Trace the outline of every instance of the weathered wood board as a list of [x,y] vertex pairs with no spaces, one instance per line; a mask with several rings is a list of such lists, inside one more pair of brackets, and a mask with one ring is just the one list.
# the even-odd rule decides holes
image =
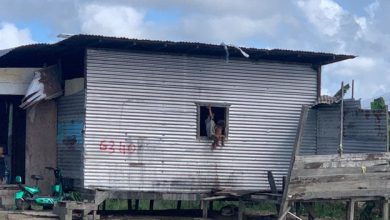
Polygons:
[[295,156],[295,161],[292,168],[287,191],[287,201],[294,201],[328,199],[348,199],[356,197],[388,197],[390,194],[390,153],[381,153],[356,154],[330,155]]

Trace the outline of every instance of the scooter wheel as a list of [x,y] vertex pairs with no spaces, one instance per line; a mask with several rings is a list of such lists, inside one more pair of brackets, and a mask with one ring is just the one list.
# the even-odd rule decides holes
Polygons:
[[27,210],[31,208],[31,204],[28,202],[24,200],[18,199],[19,200],[15,200],[16,209],[19,210]]

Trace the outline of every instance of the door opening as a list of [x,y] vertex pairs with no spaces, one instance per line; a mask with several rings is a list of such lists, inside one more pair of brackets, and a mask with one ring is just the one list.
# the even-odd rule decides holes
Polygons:
[[26,120],[26,114],[24,110],[18,107],[21,102],[22,96],[12,96],[4,95],[0,97],[0,184],[9,184],[14,183],[15,176],[19,175],[23,177],[25,176],[25,142]]

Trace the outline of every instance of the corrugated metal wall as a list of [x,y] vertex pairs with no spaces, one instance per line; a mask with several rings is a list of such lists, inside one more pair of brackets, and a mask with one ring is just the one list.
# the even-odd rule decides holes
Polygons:
[[82,187],[83,167],[83,150],[84,138],[83,134],[85,115],[85,92],[82,91],[72,95],[61,97],[58,101],[58,112],[57,141],[57,165],[63,172],[64,177],[75,179],[74,185]]
[[[387,151],[387,110],[376,110],[376,111],[360,109],[360,100],[344,100],[343,141],[343,147],[344,153],[358,153],[383,152]],[[315,155],[336,154],[339,147],[340,139],[340,104],[333,104],[331,105],[321,105],[314,108],[310,109],[308,118],[305,127],[300,154],[303,155]],[[318,117],[313,117],[314,113]]]
[[[141,191],[193,193],[225,188],[236,190],[269,190],[266,170],[273,170],[279,185],[282,175],[286,175],[288,168],[302,104],[312,104],[316,98],[317,84],[316,73],[310,66],[230,60],[228,64],[222,59],[120,52],[99,50],[87,50],[87,81],[84,183],[86,187],[94,187]],[[231,105],[229,111],[229,136],[224,147],[212,150],[210,140],[197,140],[197,107],[195,102],[218,103],[226,103]]]
[[304,125],[303,135],[302,142],[300,148],[300,155],[312,155],[316,154],[317,150],[317,113],[316,109],[309,109],[308,112],[307,121]]

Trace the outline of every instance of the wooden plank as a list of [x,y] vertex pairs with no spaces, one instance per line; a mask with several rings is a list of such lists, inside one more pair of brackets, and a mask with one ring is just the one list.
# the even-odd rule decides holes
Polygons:
[[34,74],[34,71],[41,69],[39,68],[0,68],[0,94],[3,95],[25,95],[27,89],[29,85],[30,84]]
[[[291,173],[292,170],[294,165],[295,160],[300,151],[300,146],[302,142],[304,127],[306,123],[308,115],[309,107],[310,106],[302,106],[301,111],[299,125],[298,123],[298,128],[293,151],[291,157],[289,169],[287,177],[287,181],[290,181]],[[279,212],[279,220],[285,219],[285,217],[287,213],[291,207],[287,207],[289,206],[288,198],[289,190],[289,186],[285,187],[283,191],[283,195]]]
[[390,173],[371,173],[367,174],[362,173],[364,174],[341,174],[335,175],[313,176],[302,176],[292,177],[290,183],[290,185],[308,186],[312,185],[321,184],[327,184],[341,182],[358,182],[364,184],[365,182],[369,182],[370,183],[374,181],[390,180]]
[[343,168],[321,169],[295,169],[295,167],[292,171],[291,178],[309,176],[307,177],[314,176],[325,176],[330,175],[351,174],[360,174],[364,173],[368,174],[373,173],[386,173],[390,174],[390,165],[386,164],[388,165],[382,165],[367,167],[353,167]]
[[[328,180],[328,182],[325,182],[328,178],[318,181],[317,182],[315,178],[312,182],[296,182],[299,183],[295,185],[293,181],[289,186],[292,192],[301,190],[303,189],[309,192],[326,191],[328,191],[355,190],[353,189],[366,190],[385,189],[385,191],[390,190],[390,176],[385,176],[382,178],[371,178],[367,177],[367,179],[359,178],[353,179],[353,177],[349,177],[345,174],[346,177],[344,181],[334,181]],[[337,180],[339,179],[334,179]]]
[[208,201],[222,199],[228,198],[228,196],[215,196],[211,197],[207,197],[202,199],[204,201]]
[[367,161],[384,160],[389,161],[390,159],[390,152],[378,152],[374,153],[362,153],[344,154],[340,157],[338,154],[324,155],[320,155],[300,156],[296,155],[296,162],[298,163],[302,161],[305,161],[306,163],[319,162],[324,162],[331,161],[329,162],[350,161]]
[[[388,188],[387,190],[381,189],[378,189],[374,190],[359,190],[337,191],[329,191],[309,192],[305,192],[293,194],[289,194],[289,201],[297,201],[318,200],[333,200],[337,199],[344,200],[349,198],[358,197],[363,197],[376,198],[383,197],[384,192],[385,193],[389,193],[390,191]],[[372,199],[368,199],[366,200],[370,200]]]
[[339,168],[346,168],[361,167],[363,166],[368,167],[389,164],[389,160],[379,160],[369,161],[359,160],[353,161],[349,160],[351,161],[321,161],[311,162],[303,161],[299,161],[294,165],[294,169],[310,169]]

